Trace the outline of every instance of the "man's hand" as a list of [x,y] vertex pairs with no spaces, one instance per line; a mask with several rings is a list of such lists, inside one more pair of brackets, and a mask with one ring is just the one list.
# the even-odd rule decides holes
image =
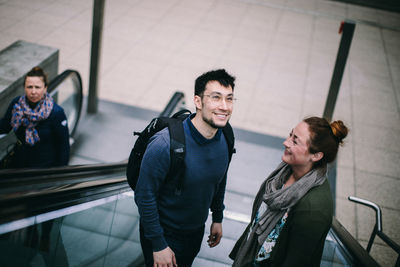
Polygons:
[[153,252],[154,266],[152,267],[177,267],[178,265],[177,266],[175,255],[173,251],[168,247],[158,252]]
[[210,229],[210,234],[208,237],[208,241],[207,241],[210,248],[217,246],[219,244],[222,237],[222,224],[220,223],[212,223]]

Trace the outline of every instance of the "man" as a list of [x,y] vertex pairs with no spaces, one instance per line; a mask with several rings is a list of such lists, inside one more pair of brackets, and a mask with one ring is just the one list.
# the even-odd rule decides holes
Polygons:
[[222,234],[223,203],[226,183],[226,176],[229,163],[228,146],[224,135],[221,130],[228,122],[232,113],[234,98],[233,92],[235,78],[227,73],[223,68],[205,73],[196,79],[194,102],[197,112],[183,121],[186,145],[184,181],[182,190],[180,194],[176,194],[174,183],[165,182],[170,164],[170,139],[168,129],[164,129],[153,136],[150,140],[142,161],[139,177],[135,191],[135,201],[138,207],[140,215],[140,234],[141,244],[147,267],[179,266],[184,267],[191,266],[193,261],[200,249],[204,233],[204,226],[208,216],[209,208],[212,212],[212,221],[208,243],[211,248],[219,244]]

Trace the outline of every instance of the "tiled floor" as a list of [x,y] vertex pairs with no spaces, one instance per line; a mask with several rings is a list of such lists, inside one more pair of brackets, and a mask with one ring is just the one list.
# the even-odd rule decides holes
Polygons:
[[[337,217],[349,231],[365,245],[374,224],[374,214],[368,209],[349,202],[346,196],[353,195],[373,201],[383,208],[383,231],[400,244],[400,174],[400,112],[400,14],[325,0],[114,0],[106,1],[99,92],[101,98],[126,104],[158,110],[162,109],[175,90],[186,92],[188,105],[193,108],[191,101],[194,79],[207,70],[223,67],[237,77],[236,95],[238,99],[232,121],[234,126],[283,138],[297,122],[306,116],[322,114],[341,36],[338,32],[340,21],[352,18],[357,24],[333,119],[341,119],[352,129],[338,157],[337,198]],[[93,1],[67,0],[0,0],[0,50],[20,39],[60,48],[60,71],[69,68],[78,70],[83,78],[85,91],[88,87],[92,12]],[[383,266],[393,265],[394,255],[379,239],[371,252]]]

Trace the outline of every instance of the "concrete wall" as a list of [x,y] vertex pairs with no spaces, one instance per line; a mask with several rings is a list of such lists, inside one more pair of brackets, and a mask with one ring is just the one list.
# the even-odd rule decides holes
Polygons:
[[54,48],[20,40],[15,42],[0,52],[0,117],[4,116],[6,110],[11,100],[15,97],[24,93],[23,84],[26,73],[34,67],[39,65],[47,74],[50,82],[58,73],[59,49]]

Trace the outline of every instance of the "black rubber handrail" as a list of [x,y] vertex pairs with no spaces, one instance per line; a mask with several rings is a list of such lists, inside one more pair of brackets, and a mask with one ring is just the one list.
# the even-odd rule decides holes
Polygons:
[[167,105],[164,109],[160,114],[159,116],[169,116],[173,114],[177,107],[182,101],[184,98],[184,93],[178,91],[174,93],[174,94]]
[[121,168],[126,168],[127,160],[121,162],[115,163],[106,163],[82,165],[74,165],[61,167],[57,167],[36,169],[10,169],[0,170],[0,175],[3,179],[0,179],[0,188],[2,187],[1,184],[6,183],[9,178],[11,182],[14,178],[24,178],[29,179],[27,178],[42,177],[48,175],[56,176],[62,174],[74,173],[94,171],[98,171],[113,170]]
[[368,253],[359,243],[340,223],[335,217],[333,217],[332,226],[333,234],[337,236],[336,241],[346,248],[346,249],[351,255],[354,261],[354,266],[367,267],[378,267],[380,266]]
[[49,84],[48,89],[47,89],[49,94],[53,94],[57,92],[59,90],[59,86],[68,76],[73,75],[75,76],[78,82],[78,103],[77,118],[73,125],[69,125],[71,128],[70,137],[74,136],[74,134],[77,128],[82,109],[83,97],[82,79],[78,71],[70,69],[67,69],[60,74],[55,77]]
[[[84,171],[103,170],[110,170],[122,168],[126,168],[127,160],[123,160],[125,161],[114,163],[107,163],[84,165],[80,165],[60,167],[47,168],[39,169],[12,169],[0,170],[0,177],[3,177],[0,181],[0,189],[2,183],[5,179],[9,179],[27,177],[48,175],[51,174],[56,176],[57,174],[76,173]],[[182,102],[185,96],[182,92],[175,92],[165,108],[160,114],[160,116],[168,116],[172,114],[177,106]]]

